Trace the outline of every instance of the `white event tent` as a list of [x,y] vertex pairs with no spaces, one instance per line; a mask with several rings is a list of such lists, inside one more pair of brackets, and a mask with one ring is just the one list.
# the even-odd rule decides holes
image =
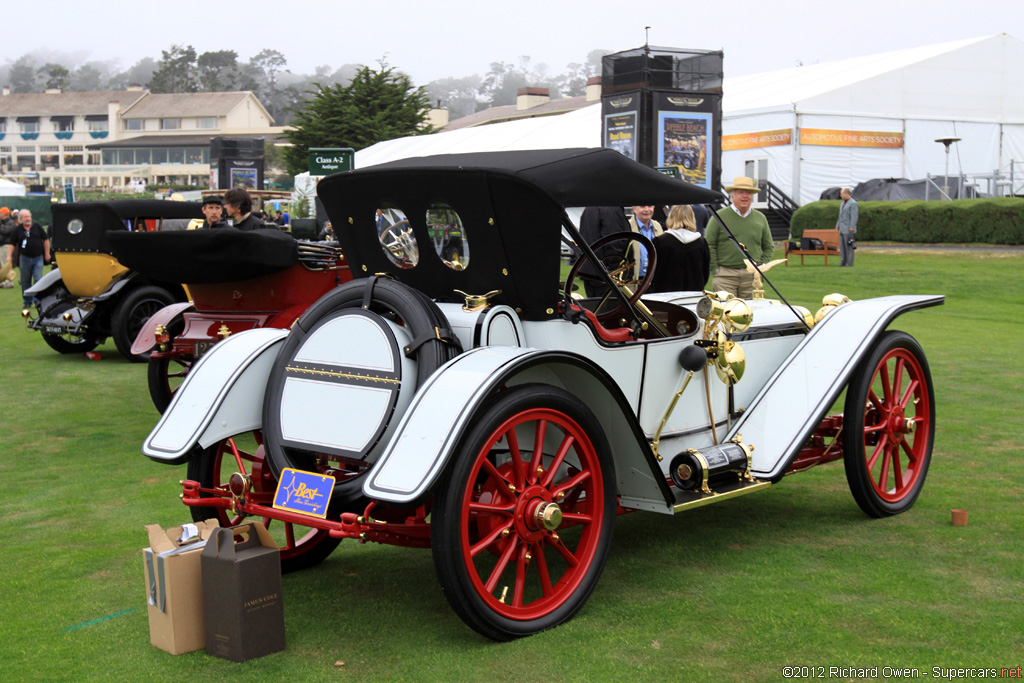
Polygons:
[[4,178],[0,178],[0,197],[22,197],[26,195],[26,187],[20,183],[10,181]]
[[753,173],[774,183],[801,204],[816,200],[826,188],[853,184],[872,178],[921,178],[945,173],[946,149],[937,138],[961,138],[950,148],[950,175],[1008,173],[1011,163],[1024,161],[1024,41],[1002,34],[724,80],[723,178]]
[[[1006,34],[990,36],[777,71],[725,79],[723,105],[723,186],[740,174],[771,181],[800,204],[815,201],[823,190],[876,178],[921,178],[928,174],[942,176],[947,161],[945,147],[935,139],[954,137],[962,139],[951,147],[950,175],[1008,173],[1013,162],[1021,164],[1016,184],[1024,181],[1024,60],[1024,42]],[[355,168],[362,168],[402,158],[448,153],[601,146],[601,105],[596,104],[564,114],[531,118],[384,141],[355,153]],[[297,186],[309,181],[296,177]]]

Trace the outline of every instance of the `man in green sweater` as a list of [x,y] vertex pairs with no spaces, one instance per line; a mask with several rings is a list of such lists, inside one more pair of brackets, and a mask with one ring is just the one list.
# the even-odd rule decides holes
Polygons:
[[759,191],[756,183],[748,177],[736,177],[732,185],[725,188],[731,195],[732,204],[719,210],[713,220],[709,222],[705,235],[710,251],[710,270],[714,275],[712,285],[712,290],[729,292],[738,297],[750,299],[753,295],[753,274],[747,272],[743,254],[722,227],[722,221],[726,224],[735,237],[749,253],[752,260],[759,264],[770,261],[774,253],[774,244],[767,220],[763,214],[751,208],[754,196]]

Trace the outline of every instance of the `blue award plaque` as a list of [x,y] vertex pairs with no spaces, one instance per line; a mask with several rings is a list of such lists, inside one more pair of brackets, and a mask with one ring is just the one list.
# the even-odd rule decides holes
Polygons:
[[335,481],[333,477],[295,469],[285,468],[282,472],[275,494],[273,504],[274,508],[311,516],[322,518],[326,517],[329,502]]

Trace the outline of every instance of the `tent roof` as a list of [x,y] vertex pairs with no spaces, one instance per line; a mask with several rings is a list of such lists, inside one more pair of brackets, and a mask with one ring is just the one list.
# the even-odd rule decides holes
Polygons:
[[[725,117],[747,112],[780,111],[821,112],[846,115],[893,117],[955,118],[959,120],[1020,120],[1024,107],[1024,93],[1017,85],[1024,80],[1024,43],[1006,33],[763,73],[724,79],[723,109]],[[439,154],[600,146],[601,142],[601,103],[597,103],[565,114],[512,121],[381,142],[355,153],[355,168],[363,168],[403,158]]]
[[381,142],[357,152],[355,156],[355,167],[359,169],[407,157],[462,153],[596,147],[601,144],[601,104],[595,104],[561,115],[532,118],[472,127],[426,135],[405,137]]
[[[879,111],[879,101],[861,101],[861,112],[831,105],[835,101],[849,102],[846,98],[837,95],[838,91],[848,91],[871,80],[885,78],[912,67],[927,67],[929,62],[935,62],[934,67],[943,71],[945,76],[940,82],[929,82],[925,71],[915,72],[915,77],[892,83],[901,93],[908,89],[931,94],[937,87],[948,94],[951,90],[951,63],[940,64],[937,60],[955,55],[969,71],[982,53],[988,58],[978,68],[990,72],[1006,68],[1020,69],[1010,59],[1001,65],[1003,55],[1024,48],[1024,43],[1006,34],[967,39],[836,61],[755,74],[725,78],[723,108],[725,115],[747,111],[788,109],[805,110],[809,108],[839,109],[834,113],[855,114],[907,115],[907,111]],[[966,48],[982,48],[981,52]],[[974,84],[960,82],[957,86]]]

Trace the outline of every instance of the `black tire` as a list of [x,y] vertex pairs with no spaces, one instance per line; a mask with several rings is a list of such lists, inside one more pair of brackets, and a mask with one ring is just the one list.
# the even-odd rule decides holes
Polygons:
[[45,342],[53,349],[59,353],[64,354],[70,354],[85,353],[92,350],[100,344],[96,339],[89,337],[85,337],[74,339],[70,339],[57,335],[43,332],[42,336]]
[[[260,518],[263,524],[279,542],[282,572],[287,573],[315,566],[327,558],[339,544],[341,539],[331,538],[326,530],[298,526],[267,518]],[[238,468],[227,438],[194,455],[188,462],[187,475],[190,480],[198,481],[202,488],[225,487],[230,477]],[[254,490],[258,493],[272,493],[276,490],[277,480],[266,465],[259,432],[253,432],[251,443],[245,444],[240,434],[236,446],[252,477]],[[226,511],[213,507],[191,507],[192,520],[197,522],[216,517],[222,527],[233,527],[243,522],[244,518],[231,511]]]
[[[99,340],[89,335],[78,337],[66,336],[42,332],[43,339],[52,349],[62,354],[70,354],[85,353],[94,349],[99,345]],[[63,301],[52,305],[42,316],[51,319],[74,307],[70,302]]]
[[[153,358],[151,354],[147,371],[147,380],[151,399],[159,413],[163,414],[168,406],[177,388],[190,370],[194,361],[190,360],[166,357]],[[184,320],[183,316],[177,316],[167,326],[167,332],[170,339],[168,347],[173,346],[174,339],[184,331]]]
[[913,505],[923,486],[931,459],[935,428],[935,402],[930,370],[922,348],[912,336],[900,331],[887,331],[880,337],[870,354],[861,361],[849,382],[844,411],[843,441],[845,470],[851,493],[864,512],[873,517],[879,518],[904,512]]
[[[431,544],[436,573],[443,591],[453,610],[475,631],[496,641],[506,641],[540,632],[569,620],[581,609],[600,577],[611,544],[616,508],[615,474],[609,446],[596,416],[578,399],[562,389],[544,385],[525,385],[503,391],[475,418],[473,428],[464,436],[445,475],[436,488],[432,509]],[[541,472],[533,459],[535,429],[543,421],[546,435],[562,441],[547,444]],[[538,519],[542,509],[555,504],[558,513],[549,528]],[[551,454],[569,446],[559,465],[554,467]],[[518,427],[515,446],[505,435]],[[519,466],[511,453],[519,453]],[[525,446],[531,449],[528,463]]]
[[[281,348],[269,377],[264,404],[263,421],[267,458],[276,476],[285,468],[315,471],[320,454],[298,448],[286,447],[280,442],[280,401],[285,379],[285,369],[307,335],[321,319],[343,310],[362,307],[367,288],[373,287],[369,311],[384,317],[399,321],[407,327],[414,339],[426,334],[455,340],[446,318],[434,302],[420,292],[398,282],[384,278],[371,278],[351,281],[336,288],[319,299],[298,319]],[[432,341],[421,345],[415,353],[418,388],[436,370],[460,351],[456,343],[441,343]],[[362,492],[363,476],[370,468],[351,469],[351,476],[340,481],[334,488],[331,500],[344,511],[363,512],[368,501]],[[343,471],[351,466],[338,462],[336,470]]]
[[159,287],[147,285],[133,289],[123,296],[116,306],[112,318],[112,334],[116,347],[123,357],[133,362],[143,362],[148,360],[149,353],[136,355],[131,353],[131,347],[139,332],[150,317],[162,308],[175,302],[174,296],[169,292]]
[[169,405],[180,383],[190,370],[193,363],[166,357],[161,358],[150,358],[147,370],[147,380],[151,399],[158,412],[163,414]]

